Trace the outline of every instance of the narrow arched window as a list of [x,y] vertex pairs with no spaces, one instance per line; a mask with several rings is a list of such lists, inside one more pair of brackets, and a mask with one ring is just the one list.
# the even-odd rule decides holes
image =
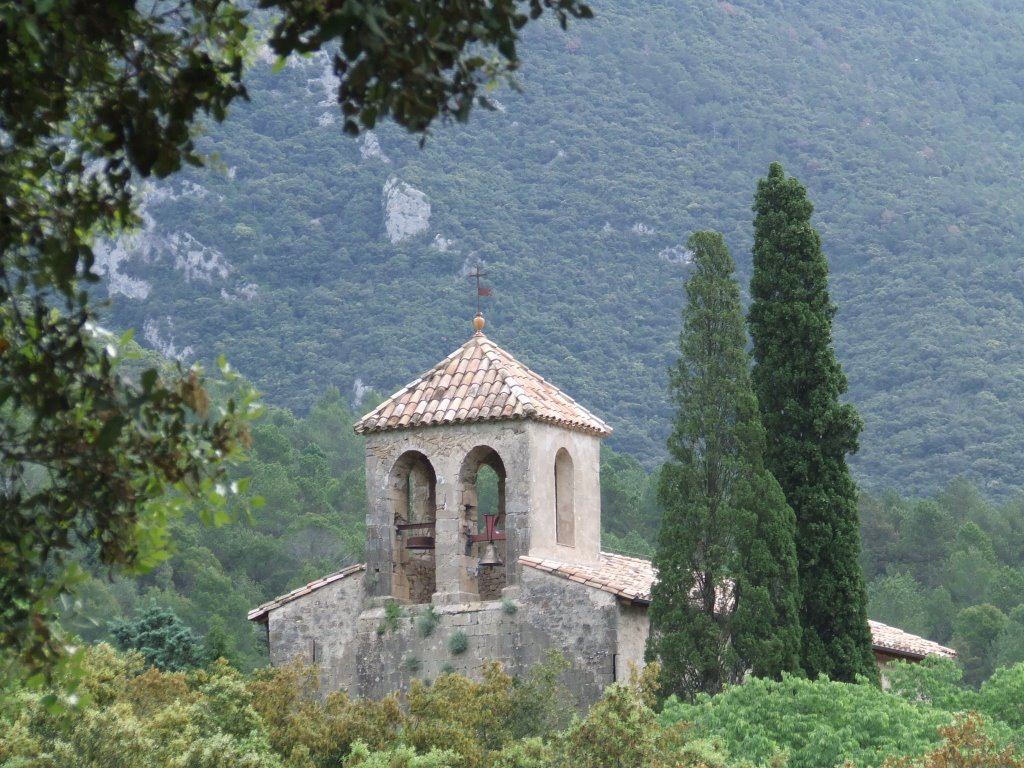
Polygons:
[[571,457],[566,449],[562,448],[556,454],[554,468],[556,539],[557,544],[565,546],[574,546],[575,511],[574,506],[574,478],[573,463]]

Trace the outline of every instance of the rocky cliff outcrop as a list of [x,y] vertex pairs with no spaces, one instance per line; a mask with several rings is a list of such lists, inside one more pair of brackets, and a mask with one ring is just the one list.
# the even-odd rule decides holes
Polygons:
[[385,234],[392,244],[408,239],[424,232],[428,229],[431,215],[431,207],[426,195],[421,191],[392,175],[385,183],[382,192],[382,200]]

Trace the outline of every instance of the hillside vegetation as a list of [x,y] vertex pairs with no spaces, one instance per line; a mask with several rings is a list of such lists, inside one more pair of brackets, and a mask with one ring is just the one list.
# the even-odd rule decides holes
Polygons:
[[[333,80],[322,58],[297,59],[277,73],[257,58],[248,79],[252,98],[202,142],[223,161],[221,173],[199,172],[149,196],[147,229],[117,253],[114,322],[135,327],[162,350],[191,359],[224,352],[277,403],[304,412],[326,386],[391,392],[449,352],[469,334],[474,303],[464,266],[484,262],[496,292],[485,308],[492,337],[616,426],[613,445],[652,466],[662,457],[668,410],[666,376],[678,330],[687,235],[701,227],[722,230],[739,263],[741,283],[749,277],[752,190],[773,159],[807,185],[831,267],[838,353],[850,378],[850,395],[866,422],[855,470],[863,486],[929,493],[959,473],[1000,498],[1019,490],[1024,448],[1024,278],[1019,267],[1024,169],[1018,129],[1024,122],[1024,7],[1004,0],[815,3],[621,0],[594,4],[597,17],[562,33],[554,24],[526,30],[520,93],[501,87],[496,112],[477,111],[468,126],[439,126],[421,150],[414,139],[387,125],[361,142],[344,138],[331,103]],[[424,193],[432,214],[420,233],[392,244],[383,223],[382,193],[391,176]]]

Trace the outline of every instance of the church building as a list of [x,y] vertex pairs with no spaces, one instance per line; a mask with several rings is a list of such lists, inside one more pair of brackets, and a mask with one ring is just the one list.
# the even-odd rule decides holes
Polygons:
[[[608,425],[484,336],[481,315],[474,319],[476,333],[463,346],[359,420],[354,430],[366,438],[367,526],[366,562],[343,569],[251,610],[248,619],[266,625],[272,665],[298,660],[318,666],[323,693],[342,689],[357,697],[375,698],[407,689],[412,679],[432,679],[447,670],[478,678],[485,663],[496,661],[512,675],[521,675],[556,648],[572,665],[563,680],[583,705],[596,701],[609,683],[628,678],[630,665],[642,666],[648,629],[647,608],[655,575],[650,561],[600,552],[600,441],[612,432]],[[952,656],[953,650],[872,621],[876,657],[882,663],[897,658],[916,660],[932,654]]]

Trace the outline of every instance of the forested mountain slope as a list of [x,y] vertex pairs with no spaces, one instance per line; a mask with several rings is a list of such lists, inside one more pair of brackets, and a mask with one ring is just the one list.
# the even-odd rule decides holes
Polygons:
[[837,349],[865,424],[855,470],[864,486],[924,494],[962,473],[995,498],[1020,490],[1024,450],[1024,286],[1018,245],[1024,228],[1024,5],[1006,0],[856,1],[596,0],[596,19],[559,31],[553,23],[526,30],[521,93],[498,89],[499,111],[476,111],[469,125],[437,128],[421,151],[415,140],[387,125],[360,142],[342,137],[331,98],[332,79],[322,58],[295,61],[276,74],[267,61],[255,62],[249,80],[252,100],[202,141],[224,162],[220,173],[197,172],[149,195],[146,229],[107,254],[113,324],[136,326],[151,345],[192,360],[223,352],[276,403],[303,412],[327,386],[391,392],[451,351],[469,335],[474,296],[464,268],[482,260],[496,292],[485,308],[492,338],[617,427],[612,445],[651,464],[661,457],[667,424],[666,369],[673,357],[686,268],[683,241],[696,228],[723,231],[747,280],[754,184],[774,159],[807,185],[831,265]]

